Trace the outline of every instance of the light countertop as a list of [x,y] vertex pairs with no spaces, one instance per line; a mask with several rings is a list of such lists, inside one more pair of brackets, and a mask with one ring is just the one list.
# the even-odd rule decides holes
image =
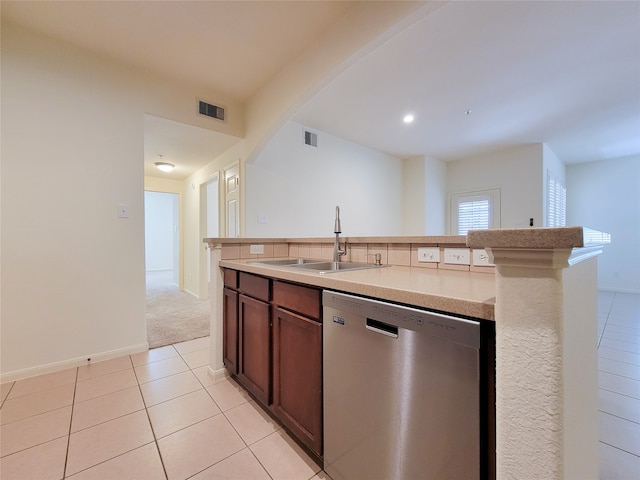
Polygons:
[[[495,320],[494,311],[496,291],[496,280],[493,274],[475,271],[460,271],[441,268],[424,268],[395,265],[375,269],[343,271],[321,275],[316,272],[256,263],[255,259],[221,260],[220,266],[299,283],[361,295],[480,319]],[[535,228],[482,230],[470,231],[468,236],[380,237],[345,237],[340,239],[353,244],[365,243],[454,244],[461,244],[471,248],[502,249],[517,251],[553,251],[568,250],[579,256],[591,246],[610,243],[611,239],[608,234],[581,227],[561,227],[557,228]],[[287,244],[299,242],[311,243],[333,241],[326,238],[283,239],[237,238],[210,238],[203,240],[211,245],[242,244],[266,242]]]
[[387,266],[373,269],[345,271],[320,275],[316,272],[292,268],[254,263],[250,260],[220,260],[220,266],[274,278],[362,295],[419,307],[481,319],[494,320],[495,286],[495,277],[491,274],[463,271],[395,266]]

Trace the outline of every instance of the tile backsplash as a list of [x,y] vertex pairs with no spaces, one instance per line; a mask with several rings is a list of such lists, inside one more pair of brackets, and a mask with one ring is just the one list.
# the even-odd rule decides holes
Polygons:
[[[375,254],[380,254],[382,264],[425,268],[470,271],[489,273],[495,273],[495,266],[486,264],[486,252],[473,251],[464,244],[443,242],[433,243],[414,243],[410,242],[378,243],[351,241],[346,242],[346,255],[342,256],[340,260],[356,262],[375,263]],[[259,255],[250,253],[250,245],[246,243],[238,244],[222,244],[222,259],[228,260],[237,259],[281,258],[285,257],[318,259],[323,260],[333,260],[333,242],[316,241],[308,242],[273,242],[256,242],[264,246],[264,253]],[[440,248],[440,258],[438,262],[418,262],[418,249],[423,247]],[[474,265],[474,259],[483,258],[483,265]],[[456,255],[456,263],[451,263],[451,255]],[[448,250],[450,263],[446,258],[444,249]],[[345,243],[341,241],[341,248],[345,248]]]

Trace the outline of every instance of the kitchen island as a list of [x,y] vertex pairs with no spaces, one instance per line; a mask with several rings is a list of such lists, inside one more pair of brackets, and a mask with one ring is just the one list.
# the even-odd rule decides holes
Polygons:
[[[222,267],[318,287],[331,289],[476,318],[495,321],[496,341],[496,464],[497,478],[598,478],[597,457],[596,268],[596,257],[609,240],[606,235],[578,227],[473,231],[466,237],[402,237],[346,238],[347,260],[373,263],[373,256],[378,253],[387,267],[322,275],[251,262],[263,258],[331,258],[332,244],[330,239],[204,239],[212,251],[211,297],[212,301],[210,373],[214,376],[226,375],[222,360],[222,304],[223,288]],[[423,247],[440,248],[442,261],[446,248],[485,250],[493,265],[469,263],[418,262],[417,249]]]

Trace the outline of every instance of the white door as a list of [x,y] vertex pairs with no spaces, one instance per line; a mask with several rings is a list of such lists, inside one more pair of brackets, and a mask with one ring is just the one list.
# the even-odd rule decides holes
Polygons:
[[240,185],[239,174],[239,164],[235,164],[224,170],[225,178],[225,193],[226,215],[226,237],[240,237],[240,232],[239,185]]

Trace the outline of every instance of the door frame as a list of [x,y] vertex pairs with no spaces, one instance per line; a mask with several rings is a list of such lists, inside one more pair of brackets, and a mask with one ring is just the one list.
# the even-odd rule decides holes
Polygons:
[[[221,176],[219,171],[216,171],[205,181],[200,184],[199,189],[200,212],[199,225],[200,238],[208,238],[208,202],[207,187],[215,181],[218,185],[218,232],[221,231],[222,224],[221,205],[223,205],[220,184],[220,180]],[[199,261],[199,300],[205,300],[209,299],[210,266],[210,251],[208,245],[203,243],[200,250]]]
[[[180,291],[184,291],[184,247],[183,234],[182,197],[182,192],[176,191],[145,188],[144,192],[174,195],[177,195],[177,210],[174,212],[177,216],[177,223],[176,221],[177,230],[174,234],[174,241],[177,240],[178,248],[174,250],[173,255],[178,264],[177,268],[174,266],[174,277],[177,269],[177,284]],[[145,250],[146,248],[146,243],[148,240],[145,235]],[[146,221],[146,211],[142,208],[145,213],[145,223]],[[146,272],[146,260],[145,262],[145,274]]]

